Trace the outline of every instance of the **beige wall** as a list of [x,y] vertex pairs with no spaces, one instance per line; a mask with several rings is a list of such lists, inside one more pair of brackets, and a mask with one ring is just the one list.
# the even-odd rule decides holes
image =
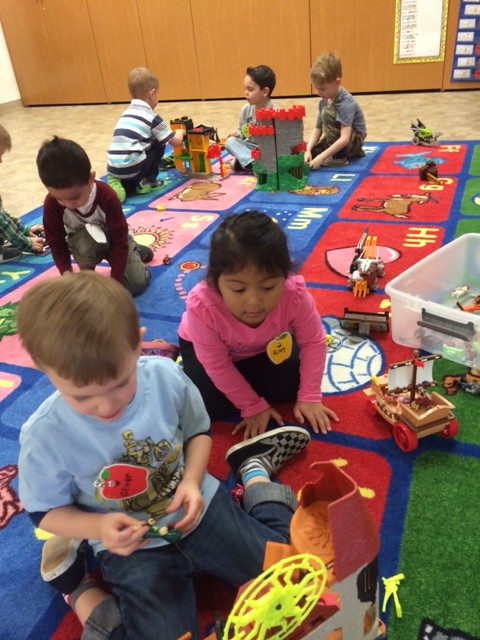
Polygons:
[[[86,48],[90,55],[79,58],[67,32],[72,20],[71,11],[63,0],[49,0],[50,12],[40,13],[40,4],[31,0],[15,0],[15,11],[11,9],[14,0],[0,0],[5,12],[2,16],[15,66],[16,79],[0,22],[0,104],[19,100],[21,88],[23,104],[79,104],[128,101],[125,79],[128,69],[140,64],[162,69],[161,95],[163,100],[240,98],[245,56],[273,66],[279,76],[275,95],[284,96],[310,95],[308,68],[321,50],[336,49],[343,61],[345,86],[353,93],[374,93],[409,90],[478,89],[479,83],[450,83],[450,75],[460,0],[450,0],[449,7],[445,62],[395,65],[393,61],[395,0],[343,0],[334,4],[329,0],[294,0],[296,8],[293,32],[290,20],[291,0],[276,0],[276,12],[269,22],[272,0],[243,0],[240,11],[235,2],[209,0],[210,11],[205,13],[203,0],[138,0],[79,0],[75,5],[78,21],[92,45]],[[249,51],[245,53],[243,35],[234,31],[229,40],[228,52],[224,46],[224,34],[229,33],[230,25],[240,23],[247,9],[259,19],[253,26]],[[159,36],[155,25],[163,21],[174,24],[179,15],[184,16],[181,40],[176,34]],[[119,10],[124,20],[114,22],[114,39],[104,43],[103,33]],[[53,20],[56,26],[61,16],[63,27],[53,44],[48,36]],[[23,19],[31,27],[18,32],[19,11],[23,7]],[[46,69],[53,69],[56,82],[54,88],[47,83]],[[79,82],[71,84],[71,65],[75,63]],[[24,51],[30,46],[42,55],[26,57]],[[167,57],[176,60],[175,66],[162,66]],[[45,22],[43,31],[37,28],[39,14]],[[373,40],[365,35],[368,28],[375,36]],[[269,24],[269,37],[265,38],[265,24]],[[344,20],[344,14],[352,16],[347,25]],[[68,49],[71,57],[58,54]],[[124,42],[135,43],[125,50]],[[216,68],[215,75],[204,71]],[[219,58],[228,63],[218,65]],[[215,18],[213,29],[211,24],[212,14]]]
[[20,93],[15,78],[12,66],[6,45],[2,28],[0,23],[0,77],[2,80],[0,83],[0,104],[15,101],[20,99]]

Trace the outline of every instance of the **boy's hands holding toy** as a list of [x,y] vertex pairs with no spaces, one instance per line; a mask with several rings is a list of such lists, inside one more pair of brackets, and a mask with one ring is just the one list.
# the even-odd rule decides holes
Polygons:
[[44,231],[44,227],[40,224],[36,224],[31,227],[28,235],[31,242],[31,248],[33,252],[38,253],[42,253],[45,248],[45,239],[43,235]]
[[245,429],[244,440],[246,440],[250,438],[264,433],[267,429],[268,424],[271,419],[275,420],[279,426],[284,426],[284,421],[281,415],[276,410],[271,407],[253,416],[242,419],[232,432],[233,435],[237,434],[240,430]]
[[98,526],[99,538],[107,550],[118,555],[127,556],[146,545],[146,543],[143,538],[148,529],[147,523],[139,521],[121,512],[114,512],[102,515]]
[[293,409],[293,414],[295,418],[300,424],[305,424],[306,421],[315,433],[320,433],[325,434],[332,430],[330,418],[336,422],[340,421],[335,412],[329,409],[319,402],[296,402]]
[[37,224],[32,226],[31,225],[29,235],[30,237],[35,236],[37,236],[44,233],[44,229],[43,225],[39,224]]
[[189,532],[195,526],[203,512],[205,507],[205,503],[198,484],[195,480],[184,478],[177,487],[173,500],[166,510],[167,513],[175,513],[180,507],[184,508],[185,513],[184,517],[173,526],[173,530],[180,531],[185,534]]
[[33,234],[30,238],[31,244],[31,250],[36,253],[41,253],[44,251],[45,247],[45,241],[44,239],[37,236],[37,235]]

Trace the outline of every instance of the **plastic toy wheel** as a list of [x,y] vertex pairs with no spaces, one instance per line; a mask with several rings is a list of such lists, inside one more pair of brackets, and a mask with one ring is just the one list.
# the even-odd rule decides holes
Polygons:
[[393,426],[393,435],[395,442],[399,448],[401,450],[408,453],[414,451],[418,446],[418,440],[416,436],[406,424],[399,422]]
[[318,601],[325,587],[327,576],[327,570],[322,560],[312,554],[302,554],[286,558],[275,564],[251,582],[236,601],[225,625],[223,639],[232,638],[236,640],[281,640],[287,638],[308,616]]
[[377,414],[376,405],[376,400],[373,398],[368,398],[367,401],[367,410],[370,415],[375,415]]
[[420,139],[416,136],[415,135],[412,139],[412,144],[417,145],[421,144],[420,143]]
[[458,433],[459,430],[458,423],[457,419],[454,418],[446,425],[440,433],[440,435],[444,438],[451,438],[455,437]]

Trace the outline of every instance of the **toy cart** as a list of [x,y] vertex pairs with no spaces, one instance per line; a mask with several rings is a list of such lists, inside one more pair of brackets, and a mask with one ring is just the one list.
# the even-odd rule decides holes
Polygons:
[[[455,406],[436,392],[428,393],[425,389],[435,384],[432,379],[433,361],[441,357],[440,355],[420,356],[415,352],[414,358],[404,362],[390,364],[389,373],[372,379],[371,388],[366,390],[368,411],[373,415],[378,414],[393,426],[393,437],[398,447],[405,452],[414,451],[418,446],[418,439],[437,433],[446,438],[453,438],[458,432],[458,423],[451,411]],[[420,382],[418,371],[423,372]]]

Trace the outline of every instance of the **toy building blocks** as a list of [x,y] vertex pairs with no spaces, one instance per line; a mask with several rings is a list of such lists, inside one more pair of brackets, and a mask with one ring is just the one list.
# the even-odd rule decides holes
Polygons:
[[457,387],[466,393],[474,395],[480,395],[480,383],[469,379],[463,374],[455,383]]
[[459,299],[469,294],[470,290],[470,285],[466,284],[462,285],[461,285],[454,288],[451,293],[452,297]]
[[294,191],[305,187],[310,168],[304,161],[304,153],[306,146],[303,140],[303,120],[305,116],[305,108],[301,106],[294,106],[288,109],[260,109],[256,111],[257,125],[249,125],[248,131],[251,141],[257,146],[252,151],[252,167],[257,180],[257,189],[263,191]]
[[438,146],[439,144],[437,140],[443,133],[439,133],[433,134],[433,132],[429,129],[417,118],[417,124],[412,122],[410,127],[414,135],[412,139],[412,144],[416,145],[425,146]]
[[441,184],[441,181],[438,176],[438,171],[437,164],[432,160],[428,160],[419,170],[419,176],[420,180],[425,181],[432,182],[436,184]]
[[[183,174],[187,173],[187,166],[189,169],[189,165],[191,158],[184,138],[184,145],[173,149],[174,156],[173,156],[175,168]],[[170,121],[170,128],[174,131],[184,128],[185,132],[193,128],[193,120],[184,115],[183,117],[176,119]]]
[[350,275],[347,281],[347,285],[352,289],[354,296],[365,297],[370,291],[378,289],[378,278],[384,276],[384,265],[383,261],[379,256],[379,251],[377,247],[377,237],[368,235],[368,228],[365,228],[359,241],[355,249],[355,255],[350,266]]
[[366,336],[370,335],[371,331],[388,332],[389,326],[389,312],[369,312],[349,310],[345,306],[343,318],[339,318],[339,323],[341,327],[357,334]]
[[414,451],[418,446],[418,439],[438,432],[443,438],[453,438],[458,432],[458,423],[451,411],[455,406],[436,392],[427,393],[426,389],[435,385],[432,374],[434,360],[441,358],[439,354],[419,357],[419,351],[414,351],[414,357],[409,360],[390,364],[387,374],[372,378],[371,387],[363,392],[368,396],[367,407],[372,416],[378,414],[393,427],[393,437],[398,447],[405,452]]
[[174,162],[175,168],[183,174],[188,174],[192,177],[210,177],[212,174],[211,163],[210,161],[212,157],[217,157],[209,154],[210,145],[212,140],[218,144],[218,134],[215,128],[202,125],[194,126],[192,120],[186,116],[170,121],[170,126],[173,131],[182,128],[186,131],[183,146],[174,148]]
[[155,518],[152,517],[147,520],[148,530],[144,537],[145,539],[152,538],[161,538],[165,539],[169,543],[173,544],[179,541],[182,537],[182,533],[169,527],[165,526],[158,528],[156,524]]
[[217,159],[219,163],[220,170],[219,171],[221,179],[227,178],[229,174],[229,165],[224,164],[222,157],[222,148],[220,143],[214,143],[210,145],[206,156],[210,159]]
[[[304,487],[291,523],[291,545],[267,542],[264,564],[265,571],[259,578],[244,585],[238,592],[236,602],[224,628],[223,639],[248,640],[282,640],[379,640],[386,637],[385,626],[379,618],[377,560],[379,545],[379,534],[355,482],[332,462],[316,462],[311,467],[320,473],[318,478]],[[208,640],[216,640],[212,634]]]

